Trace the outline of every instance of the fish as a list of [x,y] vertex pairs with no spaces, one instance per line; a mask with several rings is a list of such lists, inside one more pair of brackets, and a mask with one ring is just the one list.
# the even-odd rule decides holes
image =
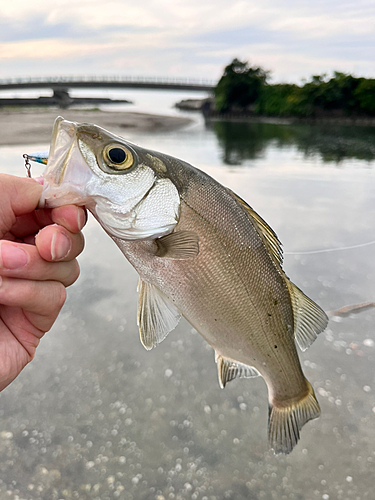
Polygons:
[[263,377],[267,385],[269,405],[268,426],[269,443],[275,454],[289,454],[299,441],[301,428],[310,420],[320,416],[320,408],[312,386],[303,374],[297,351],[297,345],[304,352],[326,327],[328,319],[323,310],[290,281],[282,267],[282,246],[275,232],[244,200],[204,172],[180,159],[135,145],[97,125],[71,122],[58,117],[54,125],[40,205],[51,208],[71,203],[87,207],[139,274],[139,303],[137,320],[142,344],[148,351],[165,339],[183,316],[214,349],[220,387],[237,378]]

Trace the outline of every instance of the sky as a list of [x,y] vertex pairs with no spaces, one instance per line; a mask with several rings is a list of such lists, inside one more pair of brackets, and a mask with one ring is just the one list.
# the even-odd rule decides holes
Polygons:
[[375,0],[148,0],[134,1],[105,0],[8,0],[0,2],[0,78],[81,75],[120,75],[201,78],[215,80],[219,79],[225,66],[235,57],[270,71],[273,82],[301,82],[313,75],[337,71],[375,78]]

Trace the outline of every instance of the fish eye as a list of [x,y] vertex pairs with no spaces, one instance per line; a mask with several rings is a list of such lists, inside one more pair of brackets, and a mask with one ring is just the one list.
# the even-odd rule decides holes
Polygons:
[[133,155],[128,149],[121,145],[117,144],[110,144],[105,147],[103,151],[103,158],[107,166],[114,170],[120,171],[128,169],[133,165]]

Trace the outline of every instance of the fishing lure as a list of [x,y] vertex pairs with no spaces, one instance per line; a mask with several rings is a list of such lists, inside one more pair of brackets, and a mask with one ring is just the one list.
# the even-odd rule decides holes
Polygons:
[[23,154],[23,157],[25,161],[25,166],[27,173],[27,177],[31,178],[32,177],[31,172],[31,165],[30,161],[32,161],[45,165],[47,165],[49,151],[44,151],[40,152],[36,152],[32,154]]

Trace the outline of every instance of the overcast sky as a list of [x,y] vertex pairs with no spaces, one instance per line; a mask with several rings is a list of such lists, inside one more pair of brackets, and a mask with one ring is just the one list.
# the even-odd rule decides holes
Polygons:
[[56,0],[3,0],[0,4],[0,78],[18,76],[79,75],[130,75],[175,76],[216,79],[220,77],[224,66],[235,57],[263,67],[272,72],[273,81],[300,82],[313,74],[330,73],[334,70],[375,78],[375,0],[142,0],[138,1]]

